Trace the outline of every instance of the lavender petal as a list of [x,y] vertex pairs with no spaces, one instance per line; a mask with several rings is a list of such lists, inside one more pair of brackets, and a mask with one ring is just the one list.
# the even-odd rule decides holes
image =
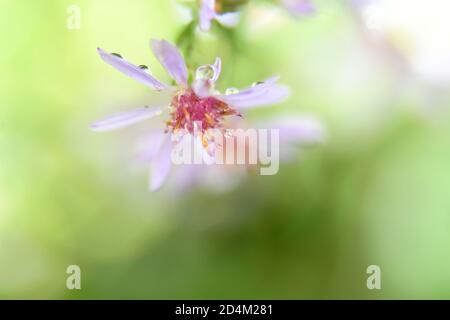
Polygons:
[[217,97],[225,99],[228,101],[232,102],[245,100],[262,95],[268,88],[272,86],[278,81],[279,77],[275,76],[272,77],[265,80],[259,84],[255,85],[239,91],[239,92],[233,94],[225,95],[220,95]]
[[102,132],[114,130],[122,128],[153,117],[162,111],[162,107],[145,107],[130,111],[118,113],[109,116],[92,124],[91,127],[92,130],[98,132]]
[[236,108],[241,109],[248,108],[264,106],[268,106],[280,103],[286,99],[290,94],[290,90],[287,86],[283,85],[274,85],[266,90],[263,94],[248,99],[244,99],[240,101],[237,101],[231,104]]
[[199,26],[200,30],[205,32],[210,30],[212,21],[216,16],[215,7],[215,0],[202,0],[201,2],[201,6],[199,12]]
[[164,183],[167,179],[171,170],[172,162],[171,158],[172,144],[170,137],[170,135],[167,135],[162,143],[161,147],[158,153],[154,158],[151,164],[151,173],[149,181],[149,186],[151,191],[156,191],[161,188]]
[[290,95],[290,91],[288,87],[283,85],[275,84],[279,77],[272,77],[261,83],[253,86],[249,88],[243,90],[237,93],[228,95],[219,95],[216,97],[236,108],[245,108],[269,105],[272,105],[281,102],[285,99]]
[[151,40],[151,47],[154,54],[159,61],[173,79],[180,85],[187,85],[187,81],[188,77],[187,68],[184,59],[178,49],[170,43],[164,40]]
[[135,157],[138,161],[143,163],[150,164],[152,160],[156,157],[163,141],[165,137],[165,134],[162,128],[155,129],[150,130],[148,133],[142,135],[137,139],[135,143]]
[[210,80],[215,83],[218,79],[220,76],[222,69],[222,62],[220,57],[217,57],[213,65],[212,66],[215,72],[213,78]]
[[298,16],[303,16],[312,14],[316,11],[314,3],[310,0],[282,0],[282,5],[288,10],[294,14]]
[[222,25],[226,27],[234,27],[239,24],[241,14],[239,13],[241,12],[226,12],[228,13],[219,14],[215,16],[215,19]]
[[98,52],[103,61],[109,64],[119,71],[143,84],[148,86],[153,89],[158,90],[163,90],[169,87],[167,85],[159,81],[152,76],[144,70],[120,57],[109,53],[98,47]]
[[279,129],[280,143],[282,148],[283,144],[286,147],[294,145],[299,145],[304,146],[317,144],[322,142],[325,137],[325,131],[321,122],[316,118],[309,116],[290,116],[288,117],[279,117],[266,122],[259,125],[260,128],[275,129]]

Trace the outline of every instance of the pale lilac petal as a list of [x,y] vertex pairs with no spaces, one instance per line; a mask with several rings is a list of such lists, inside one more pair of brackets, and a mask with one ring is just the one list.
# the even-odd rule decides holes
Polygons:
[[211,80],[212,82],[216,82],[220,76],[222,68],[222,62],[220,57],[217,57],[214,64],[212,66],[215,72],[213,78]]
[[239,24],[241,14],[239,13],[241,12],[229,12],[225,13],[216,15],[215,19],[222,25],[226,27],[234,27]]
[[245,108],[269,105],[280,103],[290,95],[290,91],[287,86],[275,84],[279,77],[272,77],[258,84],[234,94],[224,95],[218,95],[217,97],[227,103],[236,108]]
[[279,130],[279,154],[281,162],[292,162],[297,160],[302,148],[315,145],[324,141],[325,137],[325,130],[321,122],[316,118],[309,116],[284,116],[273,119],[257,124],[257,128],[266,130],[277,129]]
[[279,117],[266,122],[259,125],[260,128],[271,129],[279,129],[280,144],[285,146],[292,145],[312,145],[323,142],[325,135],[325,131],[321,122],[317,119],[311,116],[285,116],[283,117]]
[[155,158],[159,151],[161,147],[161,145],[165,138],[165,134],[162,128],[154,129],[136,139],[135,147],[135,151],[136,159],[144,163],[148,164]]
[[199,26],[200,30],[205,32],[210,30],[212,21],[216,16],[215,7],[215,0],[202,0],[201,2],[201,6],[199,12]]
[[171,169],[172,163],[171,157],[172,145],[171,139],[169,133],[165,138],[158,153],[154,158],[151,164],[151,173],[150,177],[149,186],[151,191],[156,191],[161,188],[164,183],[167,179],[169,175]]
[[151,46],[152,50],[156,57],[166,70],[169,74],[178,84],[183,85],[187,85],[188,74],[186,65],[184,59],[179,51],[175,46],[168,42],[164,40],[151,40]]
[[260,84],[254,85],[245,89],[239,91],[239,92],[227,95],[218,95],[219,98],[224,99],[225,99],[232,102],[245,100],[262,95],[268,88],[272,86],[278,81],[279,77],[275,76],[262,81]]
[[265,92],[258,96],[252,97],[253,98],[243,99],[229,104],[236,108],[240,109],[256,107],[264,106],[268,106],[280,103],[284,101],[290,94],[290,90],[288,86],[282,85],[274,85],[266,90]]
[[124,74],[148,86],[153,89],[158,90],[162,90],[168,88],[167,85],[159,81],[152,76],[143,69],[137,66],[136,66],[122,58],[112,54],[108,53],[102,49],[98,48],[98,52],[100,56],[104,61],[112,66]]
[[310,0],[282,0],[282,5],[288,10],[292,13],[298,16],[310,15],[316,11],[314,3]]
[[108,131],[122,128],[153,117],[158,114],[162,111],[163,107],[143,107],[135,110],[124,112],[114,114],[92,124],[91,127],[92,131],[101,132]]

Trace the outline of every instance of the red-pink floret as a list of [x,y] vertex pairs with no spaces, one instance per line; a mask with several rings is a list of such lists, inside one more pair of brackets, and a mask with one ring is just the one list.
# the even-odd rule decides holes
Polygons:
[[224,102],[213,97],[200,98],[190,89],[184,92],[177,93],[172,100],[171,106],[172,110],[170,114],[172,119],[167,122],[168,129],[174,132],[182,128],[191,133],[194,131],[194,123],[201,124],[201,128],[197,128],[204,132],[209,129],[215,129],[222,128],[221,124],[224,117],[232,115],[240,115],[238,112],[231,108]]

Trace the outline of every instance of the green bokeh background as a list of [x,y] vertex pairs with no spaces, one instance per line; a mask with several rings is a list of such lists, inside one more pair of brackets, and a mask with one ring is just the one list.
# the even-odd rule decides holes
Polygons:
[[[132,165],[127,131],[99,135],[89,131],[89,123],[114,111],[140,106],[155,97],[147,88],[119,74],[99,59],[96,46],[120,53],[134,62],[147,64],[160,79],[169,80],[149,50],[149,38],[163,38],[173,41],[186,23],[171,1],[148,0],[0,1],[0,26],[2,42],[0,61],[0,298],[96,299],[101,298],[321,298],[450,298],[450,122],[448,90],[430,86],[411,74],[400,71],[366,42],[366,35],[343,2],[319,1],[319,16],[297,20],[280,11],[274,25],[251,20],[252,13],[235,32],[199,36],[192,62],[209,64],[218,53],[224,59],[224,73],[218,87],[241,87],[276,73],[294,90],[292,98],[278,107],[248,112],[248,119],[268,118],[281,114],[312,114],[320,118],[328,130],[324,145],[304,151],[296,163],[283,165],[277,176],[253,176],[229,193],[213,194],[205,190],[194,190],[178,195],[166,189],[154,194],[147,191],[147,169]],[[67,265],[80,265],[82,272],[82,291],[66,290]],[[368,290],[366,268],[374,263],[382,269],[382,290]],[[81,8],[81,30],[67,29],[67,7],[73,3]],[[234,47],[224,40],[234,36]]]

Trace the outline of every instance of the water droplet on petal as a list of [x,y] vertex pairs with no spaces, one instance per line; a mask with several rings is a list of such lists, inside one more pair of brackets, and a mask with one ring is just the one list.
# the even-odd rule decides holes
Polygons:
[[215,72],[214,68],[210,65],[206,65],[199,67],[196,71],[196,79],[209,80],[213,79],[215,74]]
[[144,65],[139,65],[138,67],[143,70],[147,70],[148,68],[148,66]]
[[225,95],[229,95],[239,93],[239,90],[236,88],[227,88],[225,91]]
[[256,81],[258,82],[254,82],[252,85],[252,87],[254,87],[258,85],[265,83],[261,81]]
[[123,59],[123,58],[120,54],[116,53],[112,53],[110,54],[119,58]]

